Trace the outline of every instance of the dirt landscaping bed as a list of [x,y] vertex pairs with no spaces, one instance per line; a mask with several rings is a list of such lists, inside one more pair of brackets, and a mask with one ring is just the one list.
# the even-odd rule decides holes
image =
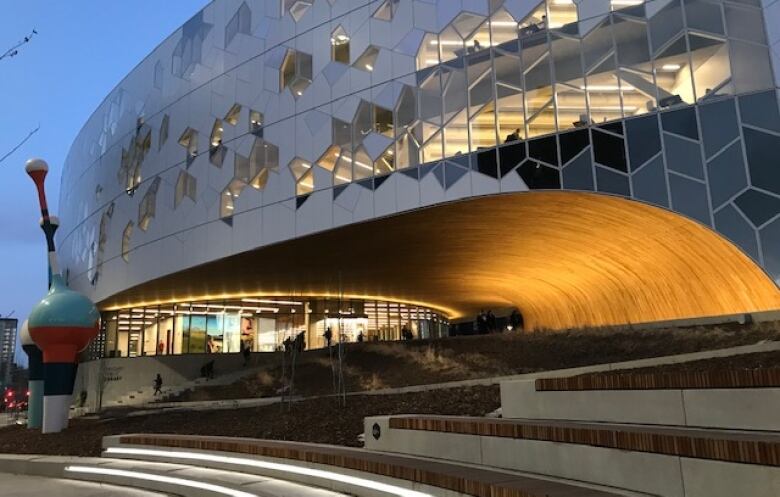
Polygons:
[[345,407],[340,407],[336,398],[317,399],[297,402],[290,406],[278,404],[255,408],[191,412],[156,413],[148,415],[106,419],[72,419],[69,429],[57,434],[42,435],[39,431],[16,426],[0,429],[0,453],[49,454],[56,455],[99,456],[102,436],[126,433],[164,433],[243,437],[299,441],[354,446],[359,446],[358,437],[363,431],[363,417],[384,414],[440,414],[482,416],[497,409],[500,403],[498,386],[485,387],[458,388],[399,395],[374,395],[348,396]]
[[[347,390],[352,392],[544,371],[702,351],[751,344],[764,340],[780,340],[780,323],[761,323],[748,325],[726,325],[655,330],[615,329],[599,329],[549,333],[511,333],[401,342],[346,344],[344,352],[343,373]],[[290,379],[289,357],[283,375],[281,351],[276,364],[226,386],[203,386],[175,397],[172,401],[201,401],[275,396]],[[336,366],[335,351],[321,350],[305,351],[297,360],[294,384],[295,395],[309,396],[333,393],[334,370]]]

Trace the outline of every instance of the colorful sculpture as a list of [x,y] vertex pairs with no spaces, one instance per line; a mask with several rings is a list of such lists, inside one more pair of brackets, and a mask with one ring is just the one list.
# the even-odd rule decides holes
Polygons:
[[43,408],[43,394],[44,390],[43,373],[43,360],[41,352],[30,336],[28,326],[28,320],[25,320],[20,330],[20,340],[24,351],[28,356],[28,369],[29,373],[28,384],[29,397],[28,398],[28,405],[27,424],[28,428],[40,428],[42,424]]
[[38,193],[41,215],[41,225],[47,241],[50,286],[48,294],[33,308],[28,319],[29,336],[42,352],[43,364],[43,415],[41,424],[43,433],[56,433],[67,427],[69,411],[77,368],[77,353],[85,348],[98,332],[99,314],[95,305],[85,296],[68,288],[59,272],[54,241],[58,220],[49,215],[44,186],[48,166],[44,160],[32,159],[26,163],[26,171],[35,183]]
[[98,332],[99,314],[94,304],[86,296],[67,288],[60,274],[53,274],[51,287],[46,297],[33,308],[28,320],[29,333],[35,343],[43,352],[44,389],[42,433],[57,433],[67,427],[69,410],[77,368],[77,353],[85,348]]

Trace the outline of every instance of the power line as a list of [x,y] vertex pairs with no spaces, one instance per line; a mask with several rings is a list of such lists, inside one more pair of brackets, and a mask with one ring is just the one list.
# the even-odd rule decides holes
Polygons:
[[36,128],[30,131],[27,136],[12,149],[7,153],[0,158],[0,164],[7,158],[10,156],[29,140],[40,128],[40,123]]
[[16,44],[10,48],[0,56],[0,60],[7,58],[11,58],[18,55],[20,47],[31,41],[34,36],[38,34],[34,28],[31,33],[25,37]]

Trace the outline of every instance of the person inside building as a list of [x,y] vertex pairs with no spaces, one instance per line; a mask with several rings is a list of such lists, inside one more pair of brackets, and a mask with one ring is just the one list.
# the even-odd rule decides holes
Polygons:
[[513,131],[513,132],[506,136],[505,143],[509,143],[519,141],[520,139],[520,129],[518,128]]
[[330,327],[327,327],[325,332],[324,332],[323,336],[326,342],[326,347],[331,347],[332,339],[333,335],[332,331]]

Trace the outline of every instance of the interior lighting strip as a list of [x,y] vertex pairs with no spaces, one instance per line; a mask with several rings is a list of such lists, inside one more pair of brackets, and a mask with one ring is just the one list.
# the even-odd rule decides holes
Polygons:
[[111,476],[122,477],[137,480],[163,483],[198,489],[230,496],[233,497],[257,497],[256,494],[241,491],[218,485],[192,480],[143,472],[99,467],[87,466],[70,465],[65,467],[65,471],[72,473]]
[[213,462],[230,465],[249,467],[277,471],[288,474],[293,474],[331,481],[335,481],[401,497],[434,497],[430,494],[354,476],[329,471],[298,466],[294,465],[232,456],[224,456],[211,453],[202,453],[186,451],[179,451],[117,447],[111,447],[104,450],[108,454],[118,454],[144,456],[168,457],[178,459]]

